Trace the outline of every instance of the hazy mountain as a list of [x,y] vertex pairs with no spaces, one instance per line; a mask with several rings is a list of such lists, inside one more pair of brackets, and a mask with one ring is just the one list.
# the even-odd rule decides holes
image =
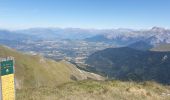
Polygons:
[[144,41],[149,44],[152,45],[156,45],[162,43],[170,43],[170,30],[158,27],[153,27],[152,29],[146,30],[141,30],[123,29],[111,29],[103,30],[89,29],[71,28],[63,28],[65,29],[59,28],[34,28],[22,30],[12,31],[0,31],[0,39],[5,39],[9,36],[12,36],[14,40],[15,39],[27,38],[30,37],[38,39],[49,39],[47,40],[55,39],[82,39],[87,41],[100,42],[109,42],[114,43],[120,45],[127,45],[140,41]]
[[112,78],[123,80],[131,80],[140,81],[153,80],[162,83],[170,84],[170,61],[169,63],[170,57],[170,52],[163,52],[143,51],[137,50],[130,48],[124,47],[122,48],[111,48],[100,51],[97,52],[88,57],[87,61],[86,62],[89,66],[86,68],[88,69],[98,73],[103,74]]
[[152,36],[145,40],[148,42],[153,45],[166,43],[170,43],[170,30],[169,30],[162,28],[157,27],[153,27],[149,32],[154,35],[152,35]]
[[87,38],[84,40],[89,41],[106,42],[110,42],[114,43],[118,45],[127,45],[135,42],[138,41],[145,39],[145,36],[141,34],[135,33],[135,31],[131,30],[117,29],[115,30],[104,30],[106,31],[102,33],[104,34],[100,34],[93,37]]
[[93,36],[99,32],[96,30],[91,29],[90,31],[90,29],[86,29],[72,28],[64,28],[66,29],[58,28],[34,28],[30,29],[22,30],[17,31],[17,32],[25,34],[30,35],[44,39],[83,39]]
[[161,43],[170,43],[170,30],[158,27],[153,27],[152,29],[148,30],[138,30],[118,29],[107,31],[103,34],[97,35],[93,37],[88,38],[85,40],[90,41],[95,41],[93,40],[97,41],[108,42],[108,41],[110,42],[117,43],[119,45],[129,45],[136,42],[140,41],[144,41],[149,44],[152,45],[157,45]]
[[0,44],[3,45],[9,46],[12,47],[16,47],[16,45],[24,45],[25,43],[25,41],[31,40],[29,41],[37,40],[37,38],[36,37],[24,34],[22,34],[12,31],[4,30],[0,30]]
[[0,30],[0,40],[7,40],[5,41],[10,40],[17,41],[29,39],[34,39],[34,38],[25,34],[20,34],[16,32],[5,30]]

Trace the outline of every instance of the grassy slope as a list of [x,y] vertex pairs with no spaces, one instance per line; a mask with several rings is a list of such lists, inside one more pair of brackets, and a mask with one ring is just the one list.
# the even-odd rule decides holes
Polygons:
[[[28,88],[38,87],[43,86],[54,86],[68,82],[74,81],[70,78],[73,76],[79,80],[85,79],[88,76],[92,78],[96,78],[94,74],[94,76],[90,76],[90,74],[88,74],[79,70],[71,64],[64,61],[56,62],[52,60],[46,59],[42,57],[38,56],[32,56],[25,54],[20,53],[5,47],[0,46],[0,57],[12,56],[15,57],[15,69],[16,87],[17,89]],[[86,77],[84,77],[84,73],[85,75]]]
[[149,82],[139,83],[130,82],[110,81],[105,82],[95,81],[86,81],[88,80],[85,81],[73,82],[61,85],[62,86],[52,87],[46,87],[34,88],[19,90],[17,90],[18,94],[17,95],[17,100],[170,100],[170,87],[161,85],[153,82]]
[[52,61],[43,59],[43,58],[36,56],[32,56],[24,54],[19,53],[15,51],[13,51],[3,47],[0,47],[0,56],[3,57],[7,56],[11,56],[15,57],[16,64],[15,65],[16,84],[18,88],[29,87],[34,87],[38,86],[45,85],[48,83],[48,85],[52,85],[59,84],[65,82],[70,81],[69,75],[70,73],[68,67],[67,69],[67,65],[62,62],[57,63],[57,62]]
[[151,51],[170,51],[170,44],[163,44],[161,45],[160,45],[156,47],[151,49]]

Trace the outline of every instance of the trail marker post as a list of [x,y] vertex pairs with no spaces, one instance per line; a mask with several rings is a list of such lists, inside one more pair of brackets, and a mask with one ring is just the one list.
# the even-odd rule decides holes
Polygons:
[[0,75],[1,79],[0,77],[1,82],[0,86],[1,94],[0,93],[1,97],[0,100],[15,100],[15,89],[14,74],[14,58],[12,57],[9,57],[5,58],[0,58]]

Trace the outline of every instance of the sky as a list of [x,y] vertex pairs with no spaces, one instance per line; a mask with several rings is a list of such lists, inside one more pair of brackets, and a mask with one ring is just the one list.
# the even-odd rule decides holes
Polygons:
[[0,0],[0,28],[9,29],[21,29],[37,27],[58,27],[65,28],[69,27],[76,28],[91,28],[100,29],[121,28],[126,28],[141,29],[150,28],[154,26],[164,27],[166,28],[170,28],[170,0]]

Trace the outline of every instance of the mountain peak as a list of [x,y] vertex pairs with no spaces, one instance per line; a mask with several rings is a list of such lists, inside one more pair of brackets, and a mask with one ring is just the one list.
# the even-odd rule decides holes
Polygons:
[[155,27],[152,28],[151,31],[161,32],[167,30],[164,28],[155,26]]

